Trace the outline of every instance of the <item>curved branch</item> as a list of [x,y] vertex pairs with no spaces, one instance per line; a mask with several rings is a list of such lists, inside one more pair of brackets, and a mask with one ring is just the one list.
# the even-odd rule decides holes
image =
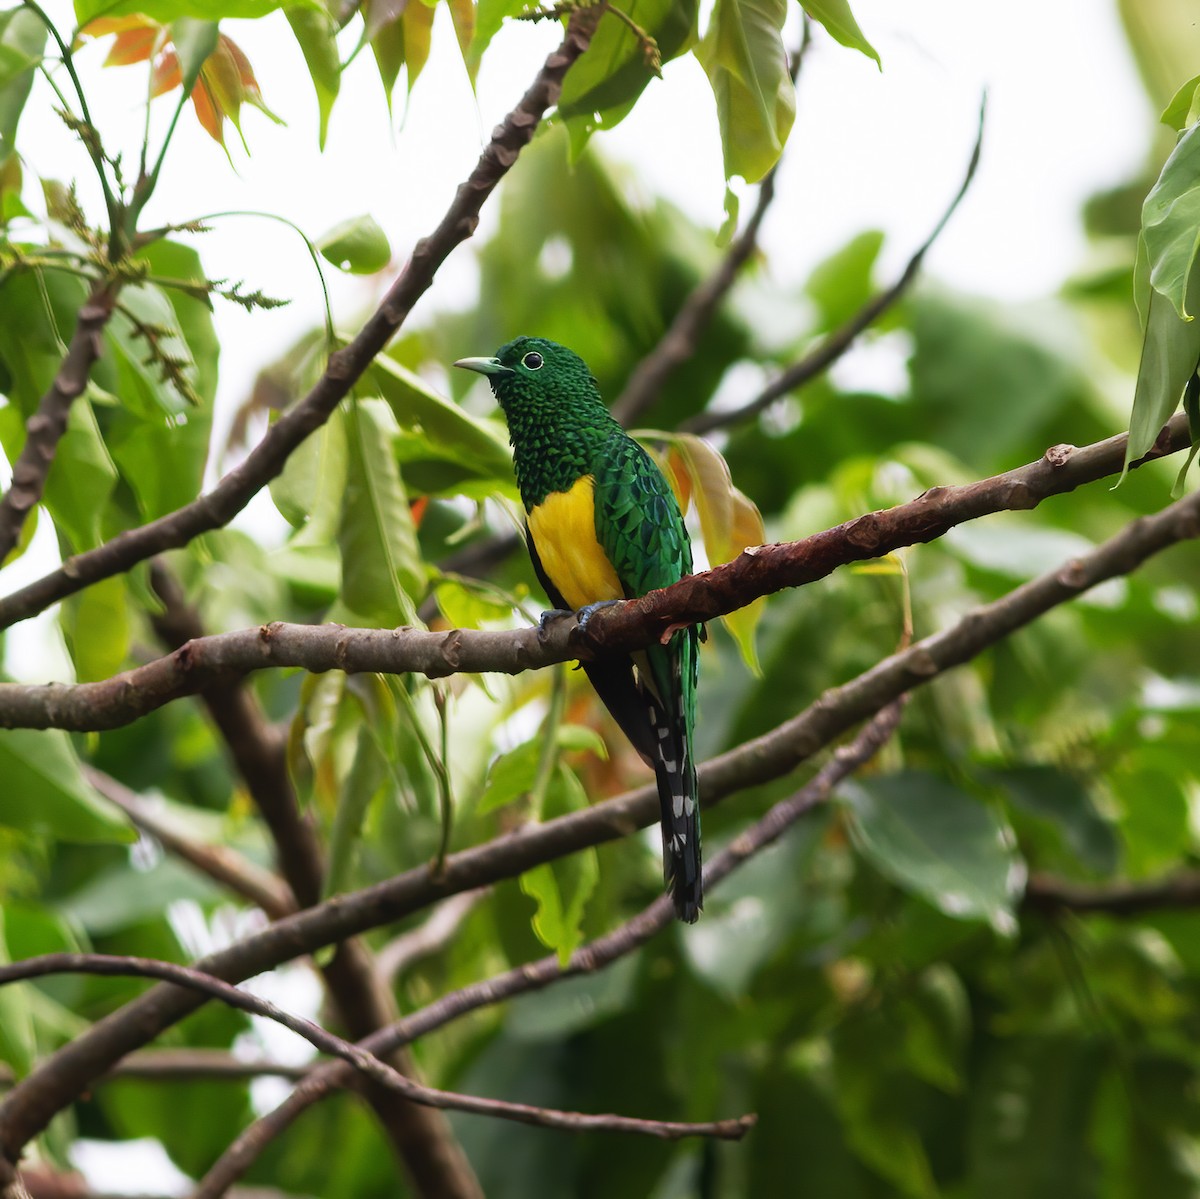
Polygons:
[[26,518],[40,499],[61,438],[65,432],[72,402],[85,390],[91,370],[101,351],[103,331],[111,316],[116,299],[116,285],[98,284],[79,310],[74,332],[63,360],[49,388],[40,400],[37,410],[27,421],[25,443],[13,467],[11,487],[0,499],[0,563],[4,562],[18,543]]
[[[806,710],[774,730],[704,764],[698,773],[701,802],[709,806],[731,793],[779,777],[892,700],[973,657],[1047,611],[1111,577],[1132,571],[1148,556],[1182,540],[1200,536],[1200,492],[1175,503],[1157,515],[1137,519],[1100,547],[972,612],[955,625],[881,661],[851,681],[826,692]],[[658,799],[654,787],[644,788],[448,857],[437,875],[422,867],[299,913],[201,960],[199,968],[224,980],[244,978],[368,929],[406,916],[448,895],[487,885],[584,848],[628,835],[658,818]],[[195,996],[170,986],[159,985],[58,1050],[16,1086],[0,1104],[0,1145],[9,1161],[98,1075],[200,1005]]]
[[738,1141],[757,1122],[754,1115],[703,1123],[667,1122],[605,1114],[601,1115],[557,1110],[455,1093],[424,1086],[400,1073],[373,1054],[261,998],[193,968],[153,959],[89,953],[50,953],[0,967],[0,985],[65,973],[153,978],[187,988],[237,1009],[280,1023],[322,1051],[343,1060],[367,1078],[423,1106],[491,1116],[544,1127],[577,1131],[606,1131],[634,1133],[670,1140],[698,1135]]
[[[268,667],[301,667],[310,671],[422,673],[435,678],[458,672],[519,672],[608,650],[644,647],[678,624],[700,622],[737,610],[758,597],[823,578],[839,566],[884,555],[900,547],[935,539],[957,524],[1002,510],[1033,508],[1044,499],[1118,472],[1123,465],[1126,434],[1084,447],[1054,446],[1037,462],[976,483],[932,489],[908,503],[860,517],[804,539],[746,550],[734,561],[688,578],[673,586],[597,612],[581,634],[574,619],[551,621],[545,629],[428,631],[410,628],[383,630],[278,623],[190,640],[172,654],[98,683],[40,685],[0,684],[0,727],[59,728],[84,732],[118,727],[176,699]],[[1180,413],[1166,426],[1149,458],[1176,452],[1190,444],[1186,418]]]
[[743,422],[759,414],[781,397],[805,384],[832,366],[850,347],[856,338],[898,301],[914,281],[927,254],[953,215],[971,185],[980,159],[986,109],[986,96],[980,110],[977,136],[964,178],[955,196],[929,235],[909,260],[903,272],[891,286],[871,299],[857,312],[806,355],[785,370],[752,400],[735,410],[704,412],[687,420],[681,426],[685,431],[702,434]]
[[1028,881],[1023,902],[1026,907],[1049,914],[1066,911],[1078,914],[1101,913],[1123,917],[1135,916],[1144,912],[1162,909],[1188,909],[1200,906],[1200,871],[1186,870],[1158,881],[1139,883],[1084,884],[1060,879],[1045,875],[1033,875]]
[[[475,1011],[574,976],[600,971],[641,946],[673,921],[674,908],[665,894],[613,931],[575,950],[565,967],[554,954],[452,992],[359,1043],[361,1048],[380,1055]],[[820,771],[793,796],[774,805],[766,815],[705,865],[705,889],[707,894],[742,863],[773,842],[813,807],[827,800],[836,785],[875,755],[896,729],[904,702],[899,700],[883,710],[858,734],[853,743],[837,751]],[[316,1068],[277,1106],[237,1137],[204,1177],[189,1199],[218,1199],[306,1109],[351,1082],[354,1073],[336,1062]]]
[[447,256],[475,231],[482,206],[531,138],[547,108],[557,102],[566,71],[587,48],[604,5],[578,7],[571,16],[563,42],[549,57],[521,101],[495,130],[472,173],[462,185],[434,233],[416,243],[412,255],[374,313],[349,345],[331,355],[325,372],[305,398],[283,414],[241,464],[224,476],[211,492],[161,518],[121,534],[95,549],[69,558],[57,570],[0,600],[0,628],[7,627],[100,580],[119,574],[165,550],[182,547],[201,534],[224,526],[272,479],[280,473],[292,451],[325,422],[369,364],[401,326]]

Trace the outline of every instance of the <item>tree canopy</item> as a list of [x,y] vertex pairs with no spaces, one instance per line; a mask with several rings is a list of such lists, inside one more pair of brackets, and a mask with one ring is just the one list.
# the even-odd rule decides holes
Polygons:
[[[536,8],[514,0],[419,0],[277,4],[270,0],[77,0],[69,13],[25,1],[0,13],[0,563],[0,864],[0,1195],[44,1199],[114,1188],[75,1174],[96,1144],[151,1139],[196,1196],[762,1196],[1112,1199],[1200,1195],[1198,846],[1200,501],[1188,472],[1200,428],[1200,88],[1185,16],[1164,5],[1125,5],[1124,30],[1163,125],[1146,133],[1145,171],[1085,206],[1090,265],[1039,305],[1015,306],[952,289],[923,270],[988,152],[986,107],[956,195],[929,195],[930,237],[892,274],[879,230],[862,229],[795,286],[774,272],[760,239],[792,131],[806,63],[881,59],[844,0],[719,0],[637,0]],[[322,145],[349,72],[373,70],[398,122],[440,33],[454,39],[472,81],[505,22],[554,22],[562,34],[422,240],[398,247],[350,195],[334,229],[295,231],[297,258],[365,281],[290,346],[258,346],[262,371],[234,381],[236,412],[216,403],[223,351],[213,308],[237,304],[253,322],[288,300],[255,273],[215,279],[204,265],[225,218],[161,210],[178,130],[194,121],[237,160],[246,108],[286,120],[238,38],[258,21],[299,44],[319,109]],[[543,598],[524,551],[507,434],[485,386],[447,367],[522,332],[567,343],[587,361],[616,417],[656,455],[689,513],[703,571],[651,596],[538,628]],[[698,736],[707,861],[705,912],[693,928],[675,924],[661,886],[654,783],[572,662],[636,648],[703,621]],[[694,56],[710,82],[729,186],[721,231],[638,189],[604,142],[673,59]],[[52,176],[24,139],[33,107],[50,107],[77,143],[76,160]],[[901,384],[873,390],[830,368],[864,345],[902,357]],[[94,97],[115,73],[138,75],[136,122],[94,118]],[[429,291],[450,256],[473,256],[473,294],[429,304]],[[144,1142],[119,1156],[129,1193],[163,1187]]]

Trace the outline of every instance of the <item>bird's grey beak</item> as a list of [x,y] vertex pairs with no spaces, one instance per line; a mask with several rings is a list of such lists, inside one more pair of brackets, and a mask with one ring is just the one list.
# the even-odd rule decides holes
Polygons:
[[473,357],[459,360],[454,363],[455,367],[467,369],[488,376],[492,376],[513,373],[511,369],[494,357]]

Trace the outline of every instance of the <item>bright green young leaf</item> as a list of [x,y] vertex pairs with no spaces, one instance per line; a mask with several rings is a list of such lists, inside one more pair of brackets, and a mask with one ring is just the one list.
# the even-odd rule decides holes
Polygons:
[[297,531],[290,543],[291,548],[328,545],[336,539],[346,485],[348,465],[346,422],[337,413],[290,455],[283,471],[270,485],[271,495],[279,511]]
[[326,10],[315,7],[286,8],[285,15],[304,56],[318,101],[319,109],[319,146],[324,149],[330,114],[340,89],[341,77],[341,63],[336,41],[337,27]]
[[1181,132],[1196,122],[1200,115],[1200,75],[1189,80],[1178,89],[1161,115],[1160,121],[1169,127]]
[[123,478],[134,491],[142,517],[154,519],[178,508],[196,497],[202,479],[210,442],[211,418],[206,414],[195,412],[172,419],[141,420],[122,410],[112,418],[107,444]]
[[1147,195],[1142,207],[1142,231],[1151,286],[1170,302],[1181,319],[1189,320],[1197,314],[1188,308],[1189,284],[1200,248],[1200,124],[1184,133],[1169,157],[1153,187]]
[[600,22],[587,54],[567,73],[557,113],[569,131],[573,158],[578,157],[591,134],[599,129],[615,127],[628,114],[647,85],[661,70],[661,65],[687,51],[696,39],[697,0],[632,0],[621,5],[621,10],[654,40],[658,61],[657,68],[650,60],[651,51],[624,22],[610,12]]
[[[34,993],[33,986],[26,984],[0,988],[0,1060],[10,1066],[17,1078],[24,1077],[32,1067],[37,1057],[37,1043],[30,1001]],[[0,965],[7,965],[15,959],[8,948],[5,908],[0,906]]]
[[125,579],[119,576],[99,581],[64,603],[62,619],[78,682],[96,681],[111,677],[123,667],[128,650],[131,631]]
[[471,585],[473,581],[453,578],[444,578],[436,586],[436,598],[442,614],[453,627],[478,629],[488,624],[506,623],[511,619],[513,605],[498,598],[494,592]]
[[802,6],[808,15],[820,23],[834,39],[844,46],[858,50],[881,66],[880,56],[863,34],[854,17],[847,0],[801,0]]
[[14,151],[17,126],[31,90],[35,72],[44,52],[47,30],[38,16],[29,8],[19,5],[0,14],[0,162],[6,161]]
[[1014,850],[1012,833],[994,811],[936,776],[912,772],[881,777],[842,788],[850,829],[856,845],[881,873],[921,895],[946,914],[960,918],[986,920],[1002,933],[1014,930],[1013,904],[1024,882],[1024,869]]
[[368,727],[359,728],[352,764],[340,791],[330,839],[329,862],[324,888],[324,898],[350,888],[353,868],[362,836],[368,809],[385,781],[387,769],[379,747]]
[[102,802],[84,780],[75,752],[67,735],[59,730],[0,729],[0,776],[4,781],[4,802],[0,806],[0,824],[32,833],[49,833],[62,841],[123,843],[136,838],[122,814]]
[[405,61],[405,43],[403,22],[399,18],[383,25],[371,36],[370,44],[387,100],[389,114],[392,109],[392,94],[401,69]]
[[469,75],[474,80],[483,56],[494,37],[499,31],[505,19],[514,17],[529,7],[525,0],[479,0],[475,12],[475,20],[472,39],[465,55],[465,59]]
[[383,627],[417,623],[416,608],[425,590],[425,574],[417,544],[411,510],[390,447],[394,426],[390,412],[378,401],[357,401],[347,408],[345,417],[349,463],[338,540],[342,555],[342,600],[357,618]]
[[229,19],[257,19],[279,9],[299,4],[309,7],[320,7],[320,0],[75,0],[75,14],[77,25],[82,27],[97,17],[113,17],[139,13],[165,24],[170,24],[184,18],[213,22]]
[[758,182],[780,157],[795,116],[795,91],[781,34],[787,11],[786,0],[716,0],[709,25],[696,53],[709,78],[716,99],[727,179],[739,175],[748,182]]
[[100,434],[91,397],[86,394],[76,400],[69,411],[67,429],[57,448],[54,467],[48,476],[43,500],[60,534],[65,537],[74,553],[93,548],[103,540],[103,516],[118,479],[118,471]]
[[385,234],[376,221],[367,214],[340,223],[316,241],[317,248],[324,258],[341,270],[357,274],[373,274],[386,267],[391,257],[391,249]]
[[804,289],[821,311],[820,329],[832,329],[841,325],[861,309],[872,294],[874,268],[883,245],[884,234],[877,230],[869,230],[855,236],[816,266],[809,277]]

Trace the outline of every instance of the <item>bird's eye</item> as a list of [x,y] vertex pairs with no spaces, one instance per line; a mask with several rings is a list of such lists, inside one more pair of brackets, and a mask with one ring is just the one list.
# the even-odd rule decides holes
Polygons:
[[531,351],[522,358],[522,364],[527,368],[531,370],[539,370],[543,364],[543,358],[541,354],[535,351]]

